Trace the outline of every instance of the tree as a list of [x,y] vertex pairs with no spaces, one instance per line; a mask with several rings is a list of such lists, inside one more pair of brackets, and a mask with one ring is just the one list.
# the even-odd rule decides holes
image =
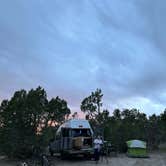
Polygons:
[[146,127],[146,134],[148,145],[151,149],[157,149],[161,139],[161,135],[159,127],[160,116],[157,116],[154,114],[150,116],[149,115],[149,119]]
[[131,139],[137,139],[146,140],[146,132],[145,128],[147,121],[146,115],[144,113],[140,113],[139,110],[135,109],[125,109],[122,111],[118,110],[120,109],[115,109],[112,116],[111,115],[109,123],[110,129],[110,134],[111,142],[117,147],[119,151],[123,152],[126,150],[126,146],[125,142]]
[[50,140],[50,139],[54,139],[55,133],[57,129],[68,117],[71,112],[69,108],[68,107],[67,102],[63,99],[61,99],[57,96],[56,98],[52,98],[48,103],[47,108],[46,106],[46,111],[44,115],[44,118],[43,123],[44,121],[42,132],[42,138],[45,145],[49,145],[48,144]]
[[96,91],[91,93],[91,95],[87,97],[81,102],[81,107],[80,105],[81,111],[83,111],[86,115],[86,119],[90,120],[91,125],[93,126],[94,131],[96,135],[100,135],[104,136],[105,126],[106,124],[106,120],[108,120],[109,112],[108,110],[101,110],[102,104],[102,99],[103,95],[101,89],[96,89]]
[[[6,102],[4,100],[1,104],[1,110],[0,115],[2,122],[2,131],[0,136],[0,140],[3,152],[9,155],[10,156],[14,156],[12,155],[17,154],[21,151],[26,149],[23,148],[25,148],[24,146],[26,143],[26,139],[25,137],[32,134],[32,128],[29,128],[29,126],[27,126],[27,119],[29,118],[25,118],[25,110],[27,110],[26,103],[27,94],[26,91],[22,90],[16,92],[9,102]],[[5,105],[4,107],[4,103],[6,103]]]
[[102,99],[103,95],[101,89],[97,89],[96,91],[91,93],[91,95],[87,97],[81,102],[81,107],[80,105],[81,111],[82,111],[86,114],[89,119],[92,119],[97,118],[95,117],[101,113]]
[[54,98],[49,101],[47,99],[47,95],[44,89],[39,87],[34,90],[33,88],[28,92],[22,90],[15,92],[10,101],[6,100],[2,101],[0,108],[0,145],[2,150],[6,155],[10,156],[14,156],[18,157],[30,155],[32,151],[32,147],[40,145],[41,146],[47,143],[50,138],[48,137],[52,137],[52,123],[59,124],[64,121],[65,117],[69,115],[70,111],[65,100],[61,99],[58,97]]
[[45,115],[47,111],[46,108],[48,104],[47,96],[46,91],[39,86],[39,87],[34,90],[35,89],[32,89],[28,92],[27,97],[26,104],[27,102],[27,109],[24,114],[24,117],[26,114],[26,118],[28,118],[29,119],[31,124],[33,128],[33,132],[34,134],[39,133],[40,129],[41,131],[43,127],[45,127],[46,124],[45,117],[46,119]]
[[100,114],[97,115],[96,120],[98,123],[99,124],[95,126],[99,129],[99,134],[100,134],[102,135],[104,139],[109,139],[110,135],[110,131],[109,120],[110,120],[109,111],[107,109],[103,110]]
[[47,107],[48,117],[47,115],[48,120],[52,123],[50,124],[57,124],[59,125],[63,123],[66,117],[68,117],[70,113],[71,113],[69,107],[68,109],[67,102],[65,100],[61,99],[57,96],[56,98],[52,98],[49,102]]
[[161,140],[162,142],[166,142],[166,108],[163,113],[161,113],[160,117],[159,126],[161,133]]
[[119,109],[115,109],[113,112],[113,116],[116,120],[120,120],[121,118],[121,113]]

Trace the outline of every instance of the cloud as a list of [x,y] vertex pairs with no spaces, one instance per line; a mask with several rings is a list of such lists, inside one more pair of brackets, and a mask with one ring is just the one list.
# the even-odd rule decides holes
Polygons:
[[165,8],[166,2],[162,0],[157,1],[153,0],[128,1],[116,0],[105,0],[101,2],[96,0],[87,0],[83,1],[71,0],[70,2],[66,0],[60,1],[51,0],[47,2],[43,0],[33,1],[34,0],[24,1],[18,0],[10,2],[7,0],[0,3],[0,76],[1,81],[0,88],[0,98],[7,98],[11,96],[14,91],[22,88],[27,89],[34,88],[40,85],[44,87],[48,93],[49,98],[58,95],[66,99],[71,107],[75,110],[79,110],[79,106],[82,99],[90,94],[90,92],[98,88],[103,89],[105,107],[109,109],[128,107],[137,107],[149,114],[163,111],[166,99],[166,90],[165,86],[166,82],[166,77],[164,71],[166,71],[165,56],[166,50],[165,46],[166,38]]

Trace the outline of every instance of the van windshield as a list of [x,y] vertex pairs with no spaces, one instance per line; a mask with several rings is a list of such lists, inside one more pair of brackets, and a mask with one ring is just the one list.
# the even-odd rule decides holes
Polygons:
[[91,136],[91,132],[90,129],[72,129],[72,136],[75,137],[81,137],[79,136],[90,137]]

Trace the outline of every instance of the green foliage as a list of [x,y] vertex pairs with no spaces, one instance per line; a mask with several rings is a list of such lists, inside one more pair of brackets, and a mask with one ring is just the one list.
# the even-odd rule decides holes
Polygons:
[[50,100],[47,107],[48,115],[48,120],[51,120],[51,123],[58,124],[58,125],[63,123],[65,119],[66,118],[68,117],[70,113],[70,109],[68,108],[67,103],[65,100],[61,99],[57,96],[57,97]]
[[87,97],[81,102],[81,107],[80,105],[81,111],[83,111],[86,115],[86,120],[87,118],[90,122],[93,128],[95,135],[100,135],[104,136],[106,134],[104,134],[106,129],[107,125],[106,126],[108,119],[109,115],[109,111],[107,110],[103,110],[101,109],[103,102],[102,104],[102,99],[103,95],[101,89],[96,89],[96,91],[95,92],[91,92],[91,95]]
[[81,106],[81,110],[85,113],[87,118],[90,122],[91,123],[93,128],[96,135],[101,134],[104,138],[105,140],[110,141],[113,145],[117,147],[118,151],[122,152],[126,151],[126,141],[133,139],[138,139],[142,140],[147,141],[148,145],[151,149],[156,149],[161,141],[166,141],[166,110],[159,116],[153,115],[148,118],[145,113],[141,113],[139,110],[135,109],[125,109],[122,111],[116,108],[110,117],[109,112],[108,110],[101,110],[102,104],[102,99],[103,95],[101,90],[97,89],[96,91],[91,93],[91,95],[87,97],[82,101]]
[[156,149],[160,143],[161,141],[165,141],[164,139],[166,134],[164,133],[166,132],[165,127],[165,118],[163,121],[164,114],[166,113],[164,113],[159,116],[153,115],[148,118],[147,118],[146,114],[138,112],[140,111],[136,109],[125,109],[121,111],[117,109],[113,112],[113,114],[108,122],[109,124],[109,128],[107,133],[105,134],[107,139],[111,140],[111,141],[117,148],[120,152],[125,152],[126,148],[125,142],[129,140],[136,139],[144,140],[148,143],[148,147],[151,149]]
[[[54,124],[59,125],[65,118],[70,112],[69,108],[67,106],[67,102],[64,100],[57,97],[48,101],[47,96],[45,90],[40,87],[36,89],[32,89],[28,92],[22,90],[15,92],[13,96],[9,101],[7,100],[2,101],[0,108],[0,147],[1,151],[10,157],[21,157],[31,155],[32,148],[35,146],[43,146],[49,139],[53,137],[54,132],[50,126],[53,122]],[[44,137],[46,140],[45,142]]]
[[[59,125],[63,123],[70,113],[70,110],[67,105],[66,101],[57,97],[50,100],[47,99],[47,95],[44,89],[40,87],[29,91],[21,90],[14,93],[13,97],[9,100],[2,100],[0,107],[0,152],[4,153],[10,157],[20,157],[27,156],[31,155],[33,146],[47,146],[50,139],[54,138],[55,132]],[[110,116],[109,110],[102,110],[102,99],[103,95],[101,89],[97,89],[97,90],[83,100],[81,104],[81,110],[85,113],[93,128],[96,135],[101,134],[104,138],[104,139],[111,142],[120,152],[124,152],[126,150],[126,146],[125,142],[132,139],[138,139],[143,140],[147,142],[149,147],[153,149],[157,148],[160,142],[166,142],[166,109],[162,114],[158,116],[154,115],[148,117],[143,113],[136,109],[125,109],[122,111],[116,108]],[[77,115],[74,112],[73,117]]]
[[166,142],[166,108],[165,110],[160,116],[159,127],[160,125],[160,130],[162,137],[161,135],[161,140],[162,142]]
[[111,135],[109,135],[112,142],[117,147],[119,151],[125,151],[126,149],[126,147],[125,142],[132,139],[139,139],[144,140],[146,139],[145,134],[146,136],[145,125],[147,123],[147,119],[145,114],[144,113],[140,113],[139,110],[135,109],[130,109],[132,110],[126,109],[125,109],[122,111],[118,110],[120,109],[115,109],[117,110],[114,110],[113,114],[114,115],[110,117],[109,125],[110,124]]
[[100,107],[102,106],[102,102],[101,102],[103,95],[101,89],[97,89],[96,91],[91,93],[91,95],[87,97],[82,101],[81,106],[80,105],[81,111],[82,111],[86,114],[89,119],[93,119],[96,118],[97,115],[101,113]]
[[49,146],[48,145],[50,141],[50,140],[55,138],[55,133],[57,129],[56,127],[52,126],[47,126],[49,127],[45,127],[42,131],[41,135],[41,139],[40,137],[43,147]]

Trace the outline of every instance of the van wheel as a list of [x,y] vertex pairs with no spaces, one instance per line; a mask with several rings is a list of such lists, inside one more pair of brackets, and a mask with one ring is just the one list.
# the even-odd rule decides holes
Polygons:
[[61,151],[60,156],[62,160],[65,159],[65,155],[63,151],[62,153]]
[[53,156],[54,154],[54,152],[50,150],[50,155]]
[[61,152],[60,156],[61,154],[61,159],[63,160],[68,158],[68,154],[64,152]]
[[90,154],[84,154],[84,158],[88,160],[90,160],[92,157],[92,155]]

